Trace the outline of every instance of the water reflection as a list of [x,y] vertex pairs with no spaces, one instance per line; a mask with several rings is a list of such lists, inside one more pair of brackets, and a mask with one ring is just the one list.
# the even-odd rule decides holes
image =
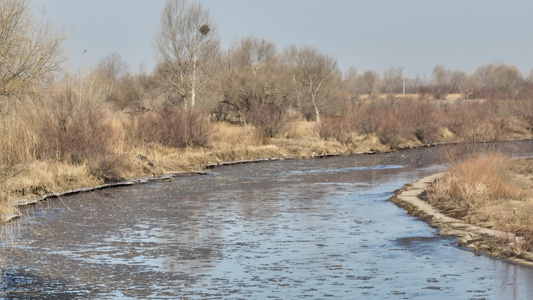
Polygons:
[[[436,230],[409,216],[387,200],[394,190],[418,178],[439,171],[446,162],[443,148],[429,148],[393,154],[275,162],[216,168],[208,176],[179,178],[172,182],[161,182],[82,194],[45,204],[22,220],[16,239],[21,244],[4,247],[7,268],[4,274],[4,290],[8,298],[166,298],[217,299],[266,298],[413,299],[442,298],[465,299],[533,299],[533,287],[529,287],[533,274],[531,269],[505,263],[458,248],[456,238],[436,236]],[[512,151],[523,154],[530,153],[532,143],[515,143]]]

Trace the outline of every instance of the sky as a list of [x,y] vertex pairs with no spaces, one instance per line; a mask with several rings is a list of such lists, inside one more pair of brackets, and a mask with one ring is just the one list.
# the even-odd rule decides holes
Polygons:
[[[313,46],[322,52],[336,58],[340,69],[345,71],[354,66],[358,71],[373,70],[380,73],[389,67],[403,67],[406,76],[426,75],[430,77],[434,66],[441,65],[452,70],[462,70],[470,74],[483,64],[492,63],[514,64],[526,77],[533,68],[533,16],[533,1],[528,0],[269,0],[189,0],[188,3],[199,2],[207,9],[218,27],[223,49],[227,49],[241,38],[251,36],[272,41],[280,50],[291,45],[304,45]],[[30,0],[36,12],[67,33],[66,52],[68,59],[65,66],[72,71],[95,66],[101,58],[113,52],[119,53],[135,74],[141,68],[150,73],[157,62],[153,41],[160,21],[160,15],[166,0]]]

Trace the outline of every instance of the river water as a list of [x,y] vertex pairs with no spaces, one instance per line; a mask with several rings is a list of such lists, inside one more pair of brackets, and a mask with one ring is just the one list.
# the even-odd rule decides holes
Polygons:
[[[220,167],[210,170],[208,175],[178,177],[169,182],[158,182],[96,191],[49,201],[27,210],[24,217],[5,228],[10,234],[3,247],[4,267],[2,289],[7,299],[47,298],[59,299],[314,299],[533,299],[533,269],[504,262],[485,256],[476,256],[472,251],[458,247],[456,238],[437,236],[437,230],[410,216],[387,200],[395,190],[410,182],[443,169],[451,147],[435,147],[388,154],[365,155],[309,160],[292,160]],[[522,156],[533,154],[533,142],[518,142],[505,145],[504,152]]]

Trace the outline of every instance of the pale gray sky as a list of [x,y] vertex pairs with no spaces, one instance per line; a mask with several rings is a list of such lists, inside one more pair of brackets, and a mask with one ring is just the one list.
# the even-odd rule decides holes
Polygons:
[[[360,71],[370,69],[381,72],[391,65],[404,68],[407,76],[426,74],[430,76],[435,65],[440,64],[450,69],[460,69],[472,74],[479,65],[499,61],[517,66],[526,77],[533,66],[533,1],[528,0],[285,0],[200,0],[217,24],[224,49],[238,39],[251,35],[273,41],[280,50],[289,45],[311,45],[336,58],[341,69],[346,70],[352,65]],[[69,37],[67,41],[69,60],[68,65],[72,69],[96,64],[100,58],[112,52],[119,52],[135,73],[143,63],[148,71],[152,70],[156,62],[153,40],[165,0],[32,0],[36,6],[45,9],[45,16],[58,26],[66,29]]]

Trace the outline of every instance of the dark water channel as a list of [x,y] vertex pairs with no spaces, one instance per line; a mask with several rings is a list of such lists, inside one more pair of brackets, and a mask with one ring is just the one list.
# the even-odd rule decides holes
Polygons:
[[[421,177],[437,172],[443,168],[449,146],[405,151],[393,154],[366,155],[310,160],[293,160],[213,168],[208,175],[175,178],[172,182],[153,182],[148,184],[96,191],[50,201],[26,212],[26,216],[9,227],[16,233],[3,246],[4,258],[3,290],[6,298],[95,299],[300,299],[533,299],[533,269],[507,263],[457,247],[456,238],[438,236],[436,230],[410,216],[387,200],[394,190]],[[533,154],[533,142],[506,144],[505,152],[523,155]]]

